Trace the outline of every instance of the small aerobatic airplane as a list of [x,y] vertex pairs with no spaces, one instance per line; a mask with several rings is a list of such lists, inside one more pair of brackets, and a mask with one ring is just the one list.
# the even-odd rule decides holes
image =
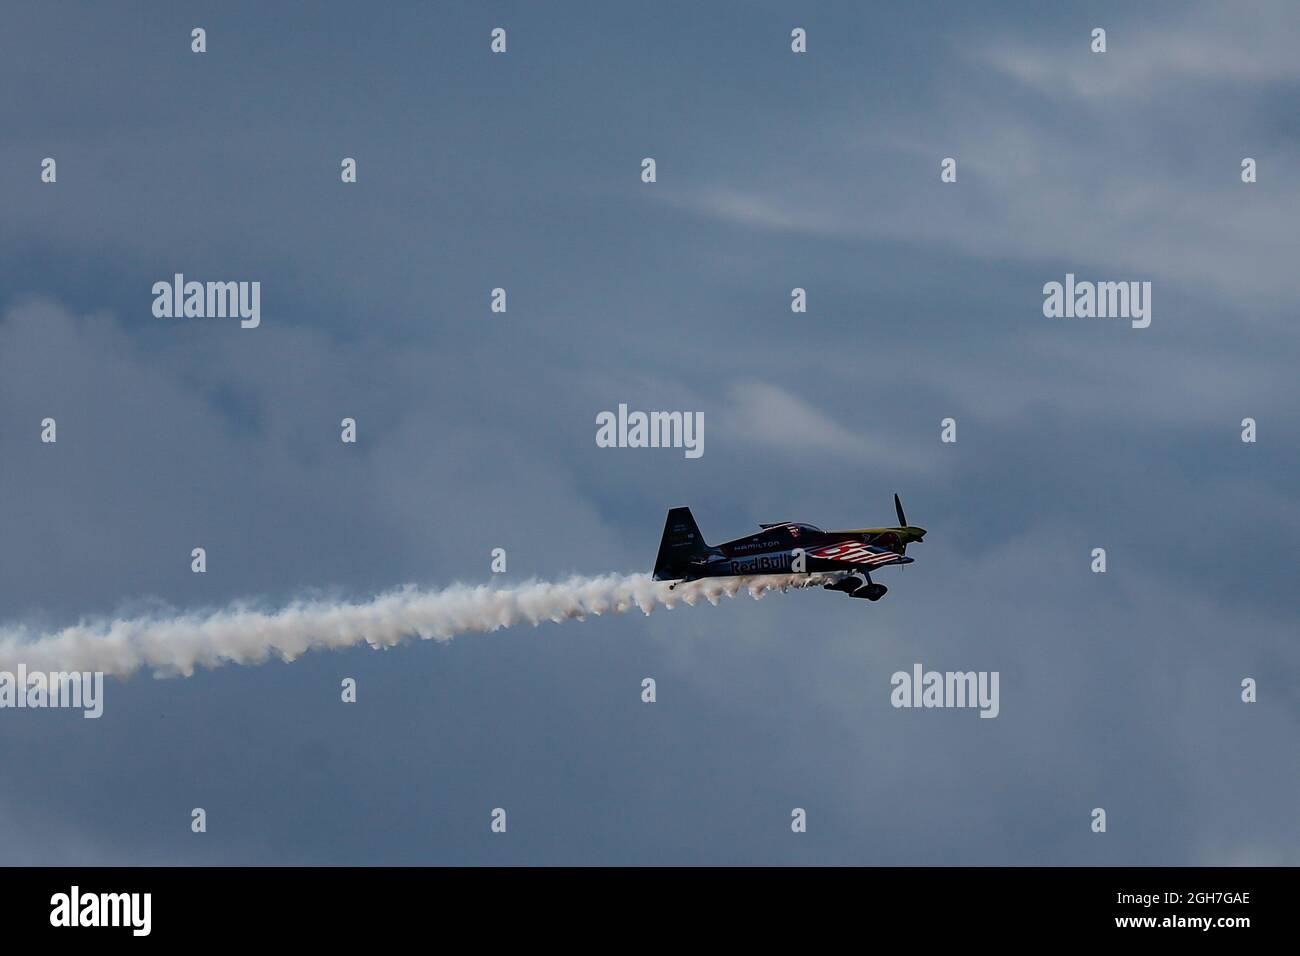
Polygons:
[[915,559],[905,556],[907,543],[924,540],[925,529],[908,525],[897,493],[893,497],[900,526],[825,532],[809,524],[786,522],[760,524],[761,532],[716,546],[706,544],[688,507],[674,508],[669,511],[653,574],[654,580],[682,583],[707,577],[770,574],[847,572],[844,576],[824,585],[828,589],[842,591],[854,597],[877,601],[888,591],[884,585],[871,581],[870,572],[884,566],[910,563]]

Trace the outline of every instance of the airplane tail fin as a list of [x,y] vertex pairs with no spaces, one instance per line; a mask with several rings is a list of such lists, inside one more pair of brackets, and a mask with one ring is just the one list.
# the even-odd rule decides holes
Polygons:
[[672,580],[686,577],[689,569],[688,559],[710,551],[703,538],[689,508],[682,507],[669,510],[655,565],[653,576],[655,580]]

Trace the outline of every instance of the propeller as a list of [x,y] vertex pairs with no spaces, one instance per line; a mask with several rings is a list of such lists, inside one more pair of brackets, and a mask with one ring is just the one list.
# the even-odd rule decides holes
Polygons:
[[899,496],[896,492],[894,495],[894,502],[900,527],[908,527]]

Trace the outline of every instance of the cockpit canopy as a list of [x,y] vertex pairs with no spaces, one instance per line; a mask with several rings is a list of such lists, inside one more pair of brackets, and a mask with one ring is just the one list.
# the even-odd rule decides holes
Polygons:
[[801,532],[821,533],[821,529],[809,524],[804,523],[782,522],[776,522],[772,523],[764,523],[760,524],[760,528],[764,530],[779,529],[785,528],[796,529]]

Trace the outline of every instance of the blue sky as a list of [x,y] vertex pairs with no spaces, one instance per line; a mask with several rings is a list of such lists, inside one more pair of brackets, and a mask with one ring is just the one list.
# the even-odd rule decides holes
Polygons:
[[[0,618],[60,627],[82,616],[328,593],[358,598],[392,585],[487,581],[491,548],[507,548],[510,579],[650,569],[667,507],[688,503],[711,541],[787,518],[843,528],[891,521],[894,491],[929,535],[878,605],[813,592],[404,646],[311,654],[294,662],[109,682],[100,721],[60,712],[0,711],[0,815],[0,863],[547,863],[1218,864],[1299,862],[1295,621],[1297,273],[1294,267],[1300,14],[1292,4],[810,4],[706,4],[325,4],[13,5],[0,46]],[[154,319],[150,286],[173,275],[262,281],[262,325]],[[1001,715],[891,709],[889,675],[918,661],[936,670],[999,670]],[[706,454],[595,447],[595,414],[618,406],[704,411]],[[1041,288],[1065,277],[1152,282],[1153,324],[1043,318]],[[337,440],[343,415],[360,424],[355,448]],[[508,808],[509,834],[488,832],[494,806]],[[189,572],[190,548],[208,549],[209,573]],[[508,314],[487,311],[494,286],[508,288]],[[359,182],[339,182],[341,157],[358,158]],[[58,444],[37,441],[44,416],[58,419]],[[808,29],[808,54],[789,52],[792,27]],[[1094,26],[1108,29],[1108,53],[1087,51]],[[788,310],[794,286],[809,290],[806,316]],[[944,156],[958,158],[958,183],[939,183]],[[43,157],[58,159],[58,183],[38,181]],[[1089,573],[1092,548],[1107,548],[1108,573]],[[487,49],[495,26],[508,29],[508,54]],[[192,27],[207,28],[208,53],[190,53]],[[1259,161],[1258,183],[1239,181],[1243,156]],[[194,806],[208,810],[208,834],[189,832]],[[642,157],[657,158],[658,183],[639,181]],[[794,806],[808,809],[808,833],[789,832]],[[346,676],[359,681],[358,704],[338,701]],[[944,417],[958,420],[957,444],[938,441]],[[1108,833],[1089,832],[1095,806],[1108,809]],[[639,701],[644,676],[658,680],[658,703]],[[1246,676],[1259,681],[1258,704],[1238,699]],[[1238,439],[1245,416],[1259,421],[1258,443]]]

